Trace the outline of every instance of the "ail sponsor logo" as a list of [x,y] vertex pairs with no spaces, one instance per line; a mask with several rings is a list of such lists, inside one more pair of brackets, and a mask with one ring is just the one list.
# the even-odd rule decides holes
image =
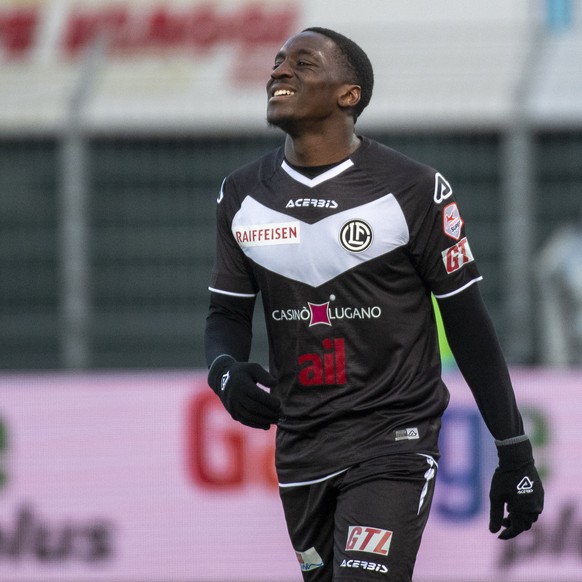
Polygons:
[[322,341],[322,351],[303,354],[298,358],[299,372],[298,378],[301,385],[306,386],[339,385],[346,384],[346,368],[345,343],[344,339],[340,338],[332,339],[328,338]]
[[276,223],[261,225],[238,226],[233,228],[232,231],[236,241],[240,247],[245,248],[255,246],[264,246],[288,244],[298,244],[301,242],[300,237],[300,223],[297,221],[282,223]]
[[366,526],[350,526],[348,532],[348,538],[345,549],[347,551],[358,551],[372,553],[384,556],[388,555],[393,534],[392,531]]
[[470,248],[467,238],[465,237],[452,247],[450,247],[442,252],[442,257],[447,273],[450,274],[458,270],[468,263],[474,261],[474,257]]

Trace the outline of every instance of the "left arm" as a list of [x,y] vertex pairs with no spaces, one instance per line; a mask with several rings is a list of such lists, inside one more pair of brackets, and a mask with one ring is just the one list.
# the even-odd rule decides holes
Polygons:
[[[523,422],[516,401],[507,365],[489,315],[484,304],[476,283],[460,293],[438,300],[448,341],[459,368],[471,390],[484,420],[494,438],[498,453],[499,463],[492,480],[490,494],[491,508],[489,529],[494,533],[505,527],[499,537],[507,540],[529,529],[543,509],[544,490],[535,466],[531,444],[524,432]],[[505,503],[509,514],[504,518]]]
[[461,372],[472,392],[486,425],[494,438],[500,441],[523,435],[524,429],[522,419],[516,401],[507,365],[491,320],[484,304],[477,284],[473,284],[460,293],[438,301],[449,344]]

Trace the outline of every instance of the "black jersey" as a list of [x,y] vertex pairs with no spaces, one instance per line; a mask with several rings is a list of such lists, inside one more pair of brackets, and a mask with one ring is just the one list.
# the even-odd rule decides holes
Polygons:
[[465,232],[463,220],[449,183],[438,172],[370,139],[363,138],[360,147],[347,160],[310,179],[286,164],[282,147],[230,175],[224,182],[218,200],[217,256],[210,287],[214,292],[247,298],[262,293],[270,350],[270,370],[279,380],[274,392],[283,402],[283,415],[277,430],[277,470],[282,483],[309,481],[329,475],[361,460],[403,450],[413,450],[436,454],[438,427],[449,398],[442,380],[438,342],[431,293],[440,298],[456,294],[480,278]]

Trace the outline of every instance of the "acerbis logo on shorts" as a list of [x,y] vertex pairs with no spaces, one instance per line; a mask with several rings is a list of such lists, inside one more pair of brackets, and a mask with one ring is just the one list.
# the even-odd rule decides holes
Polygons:
[[324,563],[322,559],[314,547],[312,547],[307,550],[302,552],[296,551],[296,556],[300,565],[301,570],[305,572],[310,571],[314,569],[322,567]]
[[393,533],[392,531],[366,526],[350,526],[348,532],[348,538],[345,551],[356,551],[367,552],[386,556],[388,555]]
[[340,565],[340,567],[345,568],[352,568],[361,569],[369,571],[383,574],[387,574],[389,570],[387,566],[373,562],[370,562],[362,560],[346,560],[344,559]]

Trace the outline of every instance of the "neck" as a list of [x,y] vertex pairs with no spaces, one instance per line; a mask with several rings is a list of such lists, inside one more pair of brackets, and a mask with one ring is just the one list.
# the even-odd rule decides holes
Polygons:
[[351,127],[349,131],[337,132],[333,134],[305,134],[294,136],[287,134],[285,145],[285,156],[290,163],[299,166],[319,166],[338,162],[348,157],[358,148],[360,141]]

